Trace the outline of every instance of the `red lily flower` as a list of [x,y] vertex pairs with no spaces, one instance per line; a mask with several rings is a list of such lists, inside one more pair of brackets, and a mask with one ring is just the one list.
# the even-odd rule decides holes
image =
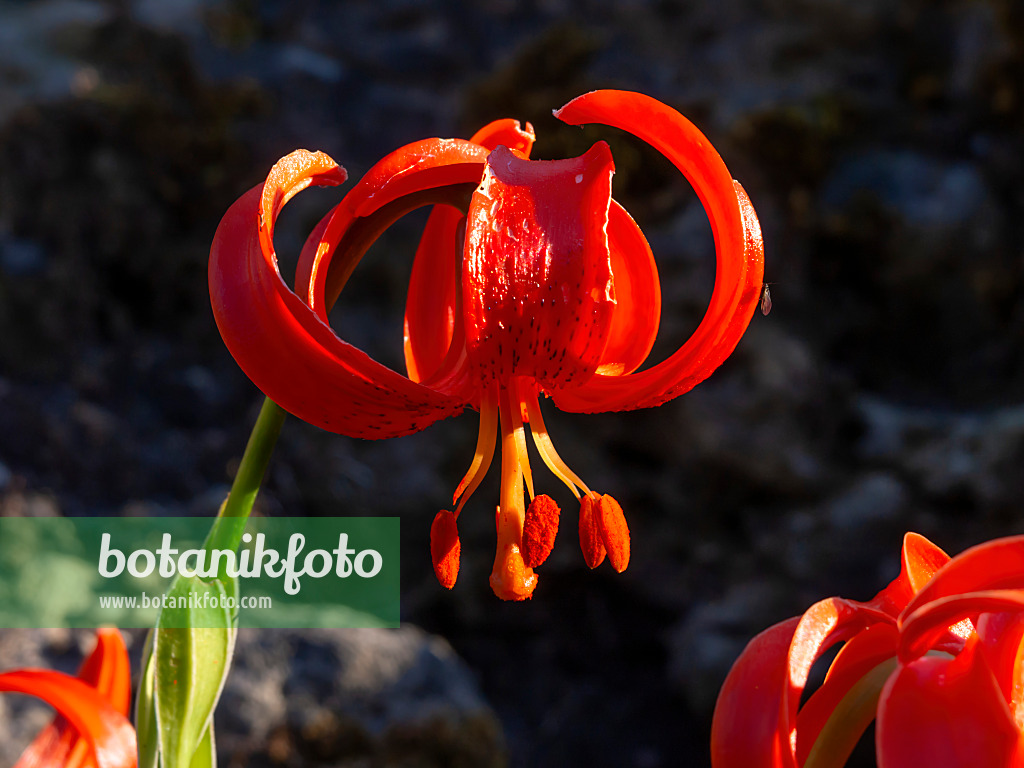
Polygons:
[[14,768],[134,768],[137,764],[136,734],[127,718],[131,698],[130,671],[127,651],[120,633],[113,629],[99,629],[96,647],[82,665],[76,677],[49,670],[23,669],[0,674],[0,691],[29,694],[41,698],[57,710],[55,718],[22,753]]
[[[712,764],[717,768],[842,766],[872,719],[876,719],[876,751],[879,768],[976,768],[980,766],[1024,766],[1024,536],[996,540],[974,547],[951,560],[928,540],[915,534],[906,534],[901,575],[867,604],[834,597],[817,603],[802,616],[779,623],[753,639],[733,667],[718,697],[712,729]],[[811,667],[831,646],[845,641],[820,688],[800,704]]]
[[[628,529],[618,502],[591,490],[559,457],[546,430],[537,399],[543,393],[568,412],[594,412],[652,407],[678,396],[706,378],[731,353],[748,324],[761,292],[764,256],[758,222],[747,197],[703,135],[679,113],[648,97],[630,92],[598,91],[579,97],[554,114],[570,124],[603,123],[629,131],[661,151],[693,184],[710,218],[717,249],[716,284],[707,314],[691,338],[662,363],[638,372],[653,344],[660,318],[660,288],[654,258],[640,229],[611,196],[612,159],[607,145],[600,141],[581,157],[556,161],[530,161],[533,128],[508,119],[489,124],[469,140],[429,139],[405,146],[379,161],[314,230],[301,252],[294,294],[279,275],[272,239],[275,217],[290,197],[310,184],[331,185],[344,182],[345,172],[326,155],[299,150],[275,164],[264,186],[254,188],[231,207],[220,224],[212,246],[209,277],[214,316],[229,350],[260,390],[286,410],[325,429],[356,437],[387,438],[415,432],[468,406],[481,412],[476,455],[453,497],[454,510],[437,513],[431,532],[431,551],[439,581],[451,589],[460,563],[456,517],[484,477],[500,438],[502,483],[497,516],[498,545],[490,585],[502,599],[528,599],[538,580],[533,571],[548,555],[558,526],[559,508],[549,496],[534,494],[524,427],[529,425],[540,458],[581,501],[580,540],[587,564],[595,568],[606,556],[620,572],[630,559]],[[329,310],[361,256],[383,229],[408,210],[435,204],[415,256],[405,312],[405,355],[408,377],[392,371],[337,337],[327,323]]]

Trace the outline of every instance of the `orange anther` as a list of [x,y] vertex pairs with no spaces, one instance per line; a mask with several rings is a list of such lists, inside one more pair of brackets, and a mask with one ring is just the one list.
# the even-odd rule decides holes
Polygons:
[[531,598],[538,581],[537,575],[533,573],[532,569],[525,565],[519,547],[510,542],[499,554],[490,577],[490,583],[495,594],[501,599],[520,601]]
[[606,548],[599,530],[594,498],[586,494],[582,496],[579,520],[579,534],[580,544],[586,564],[592,569],[601,564],[606,556]]
[[616,571],[621,573],[628,565],[630,557],[630,539],[628,527],[621,507],[617,501],[609,495],[603,495],[599,502],[599,510],[596,516],[600,534],[612,566]]
[[548,495],[542,494],[535,497],[526,510],[525,515],[522,545],[522,554],[525,566],[531,568],[539,567],[548,557],[553,547],[558,528],[560,510],[556,502]]
[[431,526],[430,539],[431,555],[436,576],[441,585],[447,589],[452,589],[456,581],[460,564],[461,545],[458,534],[456,519],[453,513],[447,510],[442,510],[437,513]]

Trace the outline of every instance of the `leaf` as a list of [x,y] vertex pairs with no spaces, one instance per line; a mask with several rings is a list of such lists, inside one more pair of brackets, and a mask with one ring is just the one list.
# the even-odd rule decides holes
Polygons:
[[237,593],[237,584],[218,580],[207,582],[198,577],[177,579],[170,589],[159,616],[154,638],[154,693],[160,755],[162,768],[189,768],[196,752],[207,738],[208,725],[227,676],[234,645],[236,631],[227,598]]
[[217,763],[213,721],[211,719],[201,741],[193,755],[189,768],[216,768]]

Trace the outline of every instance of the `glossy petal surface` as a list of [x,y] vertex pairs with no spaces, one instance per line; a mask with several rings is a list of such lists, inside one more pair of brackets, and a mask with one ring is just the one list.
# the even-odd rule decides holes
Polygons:
[[[415,381],[427,379],[441,367],[453,338],[457,322],[461,322],[461,308],[458,298],[458,285],[461,272],[465,213],[451,206],[435,206],[429,216],[414,259],[406,301],[404,350],[408,376]],[[471,137],[470,142],[491,150],[498,146],[506,146],[528,158],[535,139],[532,126],[520,127],[519,121],[507,119],[492,122]]]
[[610,200],[612,161],[606,144],[599,143],[580,158],[560,161],[525,161],[501,146],[490,153],[484,177],[471,202],[467,220],[465,263],[463,276],[467,349],[475,377],[486,385],[489,381],[507,382],[513,375],[529,376],[545,388],[555,389],[585,381],[594,375],[605,347],[614,298],[606,230]]
[[[407,434],[461,410],[463,401],[428,389],[372,360],[365,353],[341,340],[282,280],[269,239],[278,204],[265,211],[265,201],[285,201],[297,190],[311,183],[336,183],[338,177],[317,167],[317,174],[310,177],[308,164],[294,164],[297,177],[273,173],[269,178],[281,187],[275,192],[257,186],[233,204],[219,226],[212,245],[209,275],[212,305],[221,334],[239,365],[264,393],[288,411],[325,429],[361,437],[385,437]],[[351,204],[364,204],[376,196],[384,203],[395,192],[385,183],[353,199]],[[323,237],[328,244],[339,234],[328,224]],[[313,279],[322,292],[326,281],[326,264],[322,280]],[[427,174],[436,169],[423,162],[417,167]],[[347,209],[336,212],[331,224],[341,216],[352,213]],[[401,187],[409,186],[408,178],[403,177]]]
[[633,409],[658,405],[685,392],[710,375],[732,352],[746,328],[760,297],[763,278],[763,246],[757,218],[743,188],[733,181],[719,155],[701,133],[678,112],[642,94],[614,91],[598,91],[579,97],[554,114],[570,124],[599,123],[621,128],[644,140],[665,155],[689,179],[708,214],[715,240],[717,262],[715,288],[707,311],[695,334],[672,356],[652,368],[625,376],[598,375],[578,389],[556,393],[556,404],[565,410],[581,412]]
[[903,666],[891,677],[882,694],[877,718],[877,749],[879,768],[977,768],[981,766],[1017,766],[1022,757],[1019,732],[996,682],[975,645],[971,645],[955,658],[928,656]]
[[711,735],[712,764],[717,768],[780,768],[793,765],[791,752],[781,736],[780,727],[784,692],[788,684],[790,646],[799,621],[798,617],[773,626],[752,639],[732,668],[719,694],[715,709]]
[[661,292],[657,269],[653,254],[642,232],[626,211],[613,199],[609,213],[608,237],[615,296],[607,342],[597,372],[602,375],[619,376],[636,370],[646,359],[654,344],[660,322],[661,306]]

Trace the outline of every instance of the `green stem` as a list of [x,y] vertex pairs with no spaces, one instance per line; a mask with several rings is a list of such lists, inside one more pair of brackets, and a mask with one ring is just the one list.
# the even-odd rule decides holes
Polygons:
[[207,550],[220,549],[235,551],[239,547],[246,525],[287,412],[267,397],[254,426],[236,474],[228,497],[222,505],[204,546]]
[[867,727],[875,717],[879,698],[883,687],[897,665],[897,660],[893,658],[882,662],[861,678],[840,701],[820,732],[804,763],[803,768],[841,768],[845,764]]

